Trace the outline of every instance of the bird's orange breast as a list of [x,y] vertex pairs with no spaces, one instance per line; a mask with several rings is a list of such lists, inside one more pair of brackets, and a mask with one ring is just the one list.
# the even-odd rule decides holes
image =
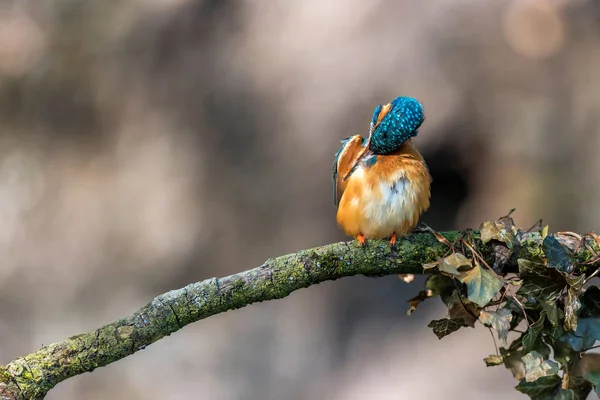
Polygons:
[[407,140],[398,151],[387,155],[369,155],[359,162],[355,169],[349,176],[344,184],[343,191],[338,208],[337,221],[347,235],[354,236],[362,235],[368,238],[387,238],[394,234],[401,235],[407,234],[417,225],[420,215],[429,208],[431,177],[425,162],[410,140]]

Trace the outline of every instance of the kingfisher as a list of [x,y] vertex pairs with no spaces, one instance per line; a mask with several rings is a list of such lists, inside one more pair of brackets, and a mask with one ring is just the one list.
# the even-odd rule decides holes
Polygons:
[[432,180],[429,170],[422,156],[413,143],[411,138],[417,136],[418,130],[425,118],[422,104],[412,97],[398,97],[386,105],[379,104],[375,109],[371,120],[368,138],[364,139],[361,135],[357,134],[342,140],[342,146],[336,154],[333,169],[334,203],[338,206],[337,215],[337,223],[347,235],[357,238],[361,246],[365,246],[368,239],[389,239],[391,246],[395,245],[398,238],[411,232],[417,225],[420,215],[430,207],[430,188]]

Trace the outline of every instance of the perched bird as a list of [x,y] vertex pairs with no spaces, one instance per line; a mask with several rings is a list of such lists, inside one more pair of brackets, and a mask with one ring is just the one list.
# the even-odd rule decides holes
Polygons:
[[417,136],[417,131],[424,120],[424,111],[422,105],[415,99],[408,97],[398,97],[389,104],[376,106],[372,119],[368,138],[364,139],[358,134],[342,140],[343,145],[336,154],[333,168],[334,202],[338,205],[337,222],[347,235],[354,237],[364,246],[367,239],[380,239],[389,238],[392,245],[396,243],[397,237],[410,233],[417,225],[420,215],[430,207],[430,188],[432,179],[425,161],[412,142],[411,137]]

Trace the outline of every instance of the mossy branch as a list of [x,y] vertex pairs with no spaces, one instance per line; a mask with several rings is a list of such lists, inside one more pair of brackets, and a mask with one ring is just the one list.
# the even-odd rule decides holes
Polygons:
[[[131,315],[91,332],[74,336],[63,341],[46,346],[35,352],[19,358],[0,368],[0,399],[41,399],[59,382],[120,360],[177,331],[189,324],[210,316],[258,302],[286,297],[296,290],[327,281],[355,275],[378,276],[398,274],[424,274],[422,264],[432,262],[448,254],[449,248],[431,233],[415,233],[398,242],[393,249],[386,241],[371,240],[366,248],[360,248],[356,241],[331,244],[267,260],[259,267],[222,278],[211,278],[161,295]],[[474,246],[490,264],[507,271],[516,268],[516,258],[535,259],[542,253],[542,239],[539,233],[525,233],[519,236],[511,256],[507,257],[497,250],[498,246],[482,244],[477,231],[439,233],[452,242],[464,235],[469,235]],[[557,238],[585,261],[592,258],[589,246],[584,246],[571,236],[556,234]]]

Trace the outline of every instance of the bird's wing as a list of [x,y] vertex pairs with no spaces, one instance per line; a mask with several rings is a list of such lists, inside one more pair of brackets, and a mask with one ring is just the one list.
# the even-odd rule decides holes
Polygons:
[[334,205],[338,205],[347,184],[347,180],[343,180],[350,173],[350,169],[356,164],[356,160],[360,155],[364,145],[364,140],[359,134],[341,140],[342,146],[335,155],[335,160],[333,166]]

